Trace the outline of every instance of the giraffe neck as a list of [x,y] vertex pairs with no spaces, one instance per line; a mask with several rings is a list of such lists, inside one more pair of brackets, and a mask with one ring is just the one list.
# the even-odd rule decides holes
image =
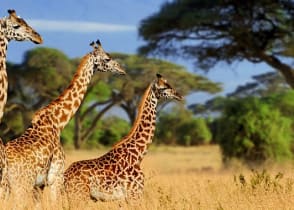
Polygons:
[[0,20],[0,123],[4,113],[4,108],[7,100],[7,96],[8,82],[6,68],[6,56],[8,41],[5,36],[4,34],[3,27],[3,20]]
[[119,153],[128,153],[124,154],[127,158],[131,164],[137,164],[141,162],[148,148],[148,145],[152,143],[152,140],[154,135],[156,119],[156,108],[158,100],[155,94],[152,90],[152,86],[150,85],[145,92],[139,106],[136,120],[131,130],[127,136],[126,136],[113,147],[114,150],[119,151]]
[[89,83],[93,74],[93,66],[92,62],[88,62],[91,58],[89,54],[82,58],[82,60],[70,84],[63,92],[59,97],[34,114],[32,122],[34,122],[34,119],[45,113],[50,113],[51,120],[54,122],[54,126],[61,131],[66,125],[75,113],[79,107],[83,99],[87,89]]

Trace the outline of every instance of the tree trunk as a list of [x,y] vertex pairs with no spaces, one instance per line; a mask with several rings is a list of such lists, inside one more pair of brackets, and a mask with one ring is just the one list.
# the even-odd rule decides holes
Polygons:
[[81,137],[81,128],[80,115],[80,111],[78,110],[75,115],[74,120],[74,145],[75,149],[80,149],[81,147],[81,142],[82,144]]
[[83,133],[80,138],[83,138],[81,139],[83,142],[87,139],[92,135],[96,127],[97,122],[103,117],[105,113],[113,107],[117,102],[113,102],[109,104],[102,109],[95,117],[91,123],[91,125],[86,129],[85,130]]
[[284,77],[286,81],[291,87],[293,90],[294,88],[294,69],[290,67],[290,66],[286,64],[281,62],[277,57],[271,55],[267,55],[263,53],[263,54],[260,55],[260,58],[264,61],[269,65],[271,66],[281,73]]

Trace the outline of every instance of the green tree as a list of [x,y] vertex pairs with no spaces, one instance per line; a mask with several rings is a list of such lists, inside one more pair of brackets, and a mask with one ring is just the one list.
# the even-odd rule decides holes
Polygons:
[[233,99],[226,104],[223,115],[221,117],[217,122],[217,128],[216,139],[219,143],[221,147],[224,159],[226,161],[232,158],[237,158],[243,160],[249,164],[253,162],[256,163],[262,163],[265,161],[270,159],[275,160],[280,160],[292,157],[291,149],[292,141],[291,119],[282,116],[278,108],[275,107],[263,100],[252,97],[248,97],[240,99]]
[[[142,21],[139,30],[139,35],[148,43],[139,49],[140,53],[154,53],[158,54],[179,56],[192,59],[201,68],[207,70],[222,60],[228,63],[236,61],[248,60],[255,63],[264,62],[280,72],[285,78],[288,84],[293,88],[294,86],[294,70],[291,64],[294,55],[290,52],[293,48],[294,28],[294,2],[287,0],[270,0],[248,1],[231,0],[227,1],[211,0],[173,0],[166,3],[161,7],[160,11],[148,17]],[[282,59],[282,57],[289,57],[290,63]]]
[[274,96],[273,93],[277,96],[282,96],[289,91],[290,88],[279,73],[275,72],[269,72],[262,74],[252,76],[252,82],[247,83],[244,85],[240,85],[232,92],[227,94],[226,97],[221,96],[217,96],[213,98],[208,100],[202,104],[199,103],[195,104],[190,104],[188,108],[192,110],[194,114],[207,116],[216,116],[216,113],[220,114],[224,108],[226,101],[232,98],[241,98],[253,96],[258,97],[270,97]]
[[29,102],[33,103],[31,108],[34,110],[38,109],[57,97],[69,83],[74,72],[74,67],[71,62],[69,58],[62,52],[56,49],[50,48],[41,47],[30,50],[25,53],[24,60],[21,66],[21,70],[22,70],[24,74],[25,80],[24,86],[26,86],[28,90]]
[[294,91],[292,90],[288,90],[288,91],[280,93],[276,93],[269,96],[265,99],[267,102],[278,108],[283,116],[288,117],[293,119],[294,117]]
[[178,144],[187,146],[196,145],[208,144],[211,140],[212,139],[212,135],[207,124],[206,120],[203,118],[193,118],[179,126],[176,133],[178,137]]
[[[215,93],[221,90],[220,84],[212,82],[206,78],[189,72],[182,66],[177,65],[169,62],[157,59],[148,58],[140,56],[134,55],[118,54],[114,54],[115,57],[120,60],[120,63],[125,67],[127,74],[123,80],[116,81],[112,87],[118,91],[118,96],[121,97],[120,107],[126,112],[129,118],[131,125],[134,121],[136,116],[137,109],[140,99],[146,88],[148,84],[152,81],[153,76],[157,73],[163,74],[173,85],[181,94],[185,96],[199,91],[204,91],[210,93]],[[167,101],[158,106],[158,110],[160,110],[171,102]]]

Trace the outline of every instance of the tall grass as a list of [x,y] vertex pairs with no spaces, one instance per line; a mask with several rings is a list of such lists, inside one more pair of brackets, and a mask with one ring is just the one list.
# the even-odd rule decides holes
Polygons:
[[[293,168],[291,165],[275,166],[269,166],[265,169],[256,169],[253,171],[239,165],[237,168],[225,169],[222,166],[220,152],[218,146],[205,146],[201,147],[186,148],[182,147],[166,147],[152,148],[143,161],[143,169],[146,177],[144,195],[140,202],[131,204],[116,202],[102,202],[90,203],[85,206],[76,206],[76,209],[120,209],[161,210],[166,209],[183,210],[214,209],[218,210],[237,209],[251,210],[260,209],[293,209],[294,203],[294,185]],[[76,160],[92,158],[103,154],[106,150],[102,151],[67,151],[67,165]],[[41,209],[52,209],[52,204],[48,200],[48,192],[44,192],[40,205]],[[0,209],[7,209],[12,203],[2,203]],[[60,205],[60,209],[68,209]]]

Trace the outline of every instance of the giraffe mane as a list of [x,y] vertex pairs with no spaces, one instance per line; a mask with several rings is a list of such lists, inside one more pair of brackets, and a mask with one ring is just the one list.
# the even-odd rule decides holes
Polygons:
[[89,53],[84,56],[82,58],[77,68],[77,70],[75,74],[79,73],[82,69],[82,67],[86,64],[88,59],[90,55],[90,53]]

